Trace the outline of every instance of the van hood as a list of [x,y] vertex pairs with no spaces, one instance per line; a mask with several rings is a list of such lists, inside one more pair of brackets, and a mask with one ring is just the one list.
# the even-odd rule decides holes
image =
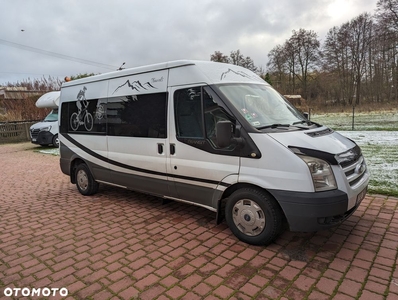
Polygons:
[[39,129],[50,126],[53,126],[57,125],[58,121],[48,121],[44,122],[40,122],[33,124],[30,128],[30,130]]
[[356,146],[355,142],[332,130],[324,126],[313,130],[297,131],[291,132],[268,133],[271,137],[280,143],[287,147],[292,148],[296,147],[299,148],[303,148],[320,151],[334,155],[342,153]]

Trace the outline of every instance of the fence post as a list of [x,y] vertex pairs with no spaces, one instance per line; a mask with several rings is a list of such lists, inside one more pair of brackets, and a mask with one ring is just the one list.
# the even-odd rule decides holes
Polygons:
[[355,105],[353,105],[352,114],[352,130],[354,130],[354,126],[355,112]]
[[24,123],[25,130],[26,134],[27,140],[30,141],[30,124],[28,123]]

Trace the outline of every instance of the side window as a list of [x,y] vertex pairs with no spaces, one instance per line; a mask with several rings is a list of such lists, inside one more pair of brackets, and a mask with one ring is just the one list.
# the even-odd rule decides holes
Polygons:
[[216,126],[217,122],[222,121],[226,121],[228,120],[233,121],[231,117],[228,116],[223,108],[217,104],[211,95],[207,93],[206,89],[203,89],[203,99],[204,115],[206,134],[207,138],[214,148],[219,148],[216,141]]
[[68,133],[102,134],[106,134],[106,120],[104,112],[104,100],[98,99],[88,100],[84,99],[84,101],[77,100],[79,101],[66,102],[62,103],[60,120],[61,122],[60,133]]
[[192,88],[177,90],[174,95],[175,114],[176,116],[177,136],[185,138],[204,138],[203,127],[202,107],[201,102],[201,86]]
[[[177,90],[174,95],[174,103],[176,123],[176,129],[178,138],[183,139],[192,139],[193,138],[206,140],[212,149],[218,149],[216,138],[216,123],[222,120],[229,120],[233,121],[233,118],[229,117],[223,108],[219,106],[213,97],[208,91],[208,87],[193,87],[191,88]],[[205,145],[200,143],[199,143],[196,145]]]
[[108,131],[108,135],[119,136],[141,137],[156,138],[166,138],[166,125],[167,97],[167,93],[157,93],[155,94],[134,95],[130,96],[118,97],[108,99],[107,109]]

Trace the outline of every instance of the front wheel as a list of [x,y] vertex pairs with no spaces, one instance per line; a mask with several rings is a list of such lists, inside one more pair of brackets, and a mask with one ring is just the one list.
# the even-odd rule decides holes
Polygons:
[[83,163],[78,165],[75,172],[76,184],[76,185],[78,189],[81,194],[86,196],[94,194],[98,191],[99,184],[94,179],[87,165]]
[[242,241],[254,245],[267,245],[273,242],[281,231],[283,223],[283,213],[273,197],[261,190],[253,188],[244,188],[234,192],[227,200],[225,211],[227,224],[236,237]]
[[58,134],[57,134],[53,137],[52,142],[53,147],[54,147],[58,148],[59,146],[59,141]]

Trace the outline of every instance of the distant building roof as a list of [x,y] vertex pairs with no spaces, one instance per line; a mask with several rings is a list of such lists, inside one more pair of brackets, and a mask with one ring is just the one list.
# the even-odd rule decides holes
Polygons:
[[301,95],[283,95],[287,98],[292,99],[301,99]]
[[33,96],[37,96],[41,95],[45,93],[45,91],[28,90],[26,87],[0,87],[0,99],[9,100],[21,99],[25,99],[28,97]]

